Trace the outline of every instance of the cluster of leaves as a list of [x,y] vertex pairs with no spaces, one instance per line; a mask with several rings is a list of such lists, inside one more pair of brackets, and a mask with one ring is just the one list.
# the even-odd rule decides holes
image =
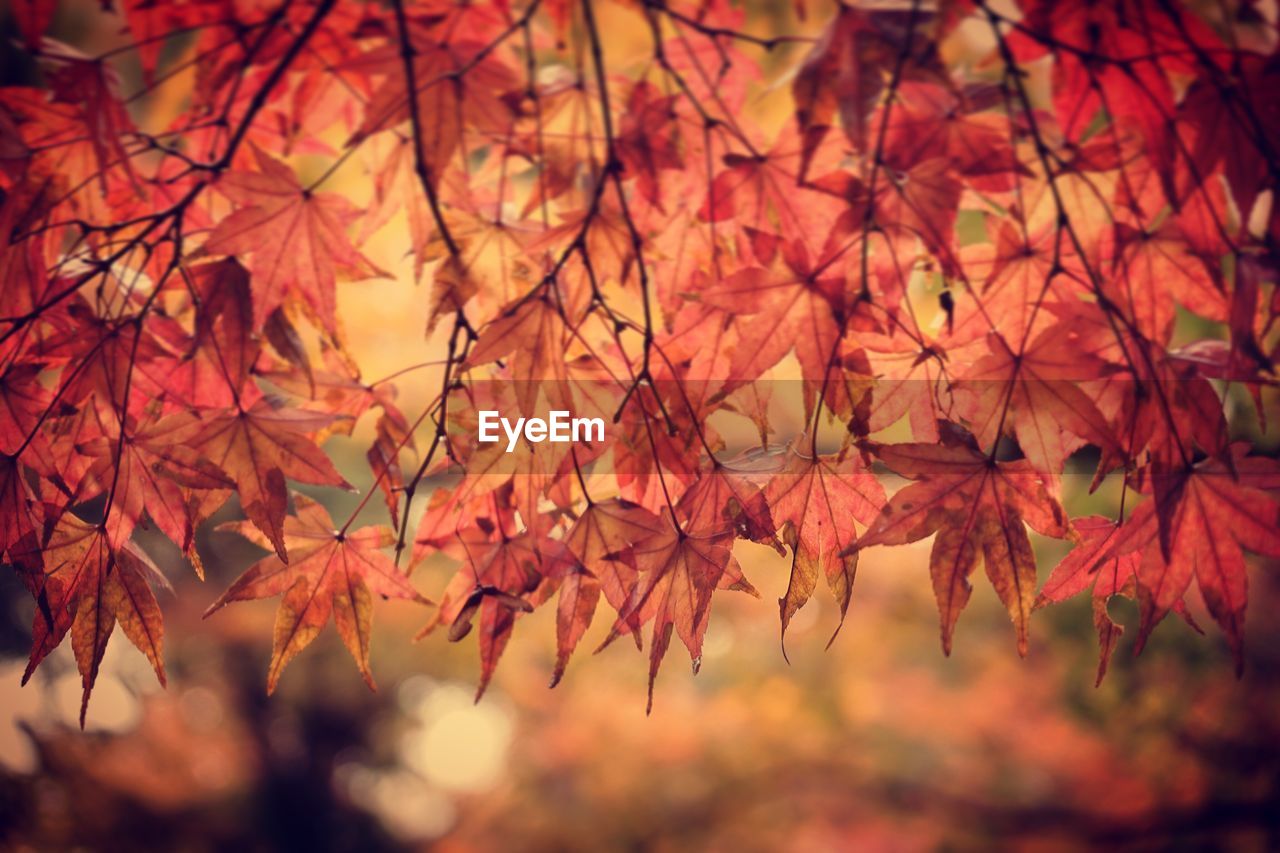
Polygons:
[[[723,589],[754,591],[730,550],[742,538],[791,555],[782,629],[825,577],[844,618],[861,549],[934,538],[929,566],[947,650],[979,562],[1008,611],[1024,653],[1032,610],[1091,588],[1104,666],[1119,633],[1105,605],[1117,593],[1140,600],[1142,641],[1194,584],[1240,658],[1248,552],[1280,557],[1280,466],[1232,437],[1222,401],[1229,385],[1248,388],[1261,415],[1276,378],[1280,235],[1276,27],[1249,1],[1188,5],[1172,1],[840,4],[817,39],[760,33],[760,21],[724,0],[353,3],[348,0],[115,0],[126,44],[94,57],[47,37],[53,2],[14,0],[14,16],[43,85],[0,89],[0,550],[36,599],[30,671],[70,633],[86,699],[116,622],[162,675],[162,616],[151,588],[164,578],[133,540],[147,523],[174,541],[201,572],[192,532],[235,493],[246,520],[234,528],[270,551],[213,604],[280,595],[268,687],[332,617],[367,681],[372,596],[422,600],[407,572],[437,552],[462,562],[432,621],[456,640],[476,629],[483,690],[521,614],[556,600],[559,679],[603,598],[615,613],[609,640],[649,629],[650,687],[675,631],[697,665],[713,599]],[[335,286],[388,275],[366,252],[369,237],[391,225],[408,227],[415,275],[433,292],[425,329],[445,350],[438,395],[407,416],[396,404],[395,380],[366,382],[344,344]],[[604,443],[523,445],[510,457],[475,440],[477,408],[528,414],[550,405],[610,421]],[[288,484],[346,487],[319,442],[376,418],[368,459],[375,485],[341,525]],[[1069,518],[1061,503],[1067,457],[1091,446],[1097,476],[1123,480],[1118,518]],[[763,66],[790,65],[794,114],[778,129],[749,122]],[[802,434],[773,445],[767,377],[792,375],[803,383]],[[727,461],[711,416],[721,411],[751,417],[767,447],[747,463]],[[193,80],[181,111],[162,128],[145,127],[136,104],[177,73]],[[1039,592],[1029,529],[1076,543]],[[647,33],[651,49],[622,63],[603,32],[602,14]],[[359,204],[323,184],[356,169],[371,193]],[[1174,342],[1180,310],[1226,333]],[[391,526],[359,523],[373,495],[384,497]],[[289,163],[300,154],[330,163],[308,182]],[[414,496],[449,471],[462,473],[418,508]],[[140,66],[141,89],[125,93],[119,69]],[[914,481],[887,497],[882,468]]]

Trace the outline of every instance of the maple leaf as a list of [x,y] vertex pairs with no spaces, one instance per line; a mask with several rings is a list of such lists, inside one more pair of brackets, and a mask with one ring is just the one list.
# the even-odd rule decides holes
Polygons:
[[1172,131],[1185,137],[1200,175],[1210,175],[1220,166],[1240,210],[1251,211],[1262,186],[1275,175],[1275,141],[1280,135],[1280,109],[1266,92],[1273,91],[1280,76],[1280,60],[1273,54],[1268,57],[1244,51],[1237,58],[1232,80],[1219,77],[1220,71],[1211,72],[1191,85],[1179,106],[1179,121]]
[[1246,456],[1247,446],[1235,445],[1228,464],[1221,459],[1207,459],[1188,469],[1152,473],[1154,498],[1140,505],[1126,522],[1122,537],[1114,547],[1119,555],[1143,547],[1137,574],[1142,619],[1136,648],[1140,651],[1158,622],[1180,603],[1194,578],[1211,615],[1226,634],[1236,660],[1237,671],[1243,669],[1243,635],[1247,593],[1247,573],[1243,550],[1270,557],[1280,556],[1280,504],[1268,491],[1280,488],[1280,470],[1274,460]]
[[95,459],[86,474],[103,491],[112,494],[111,512],[106,521],[110,541],[117,549],[124,546],[145,513],[167,537],[192,559],[198,573],[203,571],[193,542],[195,522],[188,505],[186,490],[232,488],[235,484],[218,468],[191,449],[173,441],[171,436],[183,428],[179,420],[167,419],[120,437],[118,429],[106,424],[101,437],[77,446],[80,452]]
[[572,398],[567,382],[568,368],[565,355],[569,334],[562,316],[545,291],[540,291],[538,295],[515,302],[482,330],[468,357],[468,365],[482,365],[510,355],[509,366],[511,375],[517,384],[516,392],[521,414],[530,415],[537,411],[538,397],[544,393],[551,408],[569,409]]
[[247,409],[240,408],[221,411],[202,420],[178,415],[178,423],[163,427],[172,442],[185,444],[200,451],[235,482],[244,513],[267,537],[281,560],[287,561],[284,527],[288,498],[286,476],[308,484],[351,487],[336,470],[328,458],[306,435],[332,422],[332,415],[295,409],[277,408],[264,398]]
[[463,311],[470,300],[477,295],[480,289],[479,283],[460,257],[451,255],[436,267],[433,273],[432,305],[428,313],[425,331],[430,335],[442,317]]
[[[35,535],[37,519],[32,515],[36,497],[24,477],[23,472],[15,457],[0,453],[0,557],[16,546],[19,554],[26,550],[18,544]],[[17,563],[17,558],[10,556],[12,562]]]
[[711,470],[702,472],[694,484],[681,495],[676,507],[676,515],[682,522],[685,530],[690,536],[717,535],[728,531],[746,540],[772,545],[781,552],[781,548],[776,539],[776,527],[765,495],[748,472],[739,473],[728,464],[717,459]]
[[661,209],[661,201],[658,180],[660,170],[681,170],[683,162],[671,127],[662,120],[672,117],[676,96],[661,97],[654,86],[642,80],[631,91],[615,145],[618,157],[624,165],[627,175],[636,177],[638,190],[648,201]]
[[37,364],[21,364],[9,368],[0,377],[0,453],[14,454],[20,449],[35,430],[52,401],[52,396],[39,381],[41,366]]
[[981,111],[949,87],[930,82],[905,80],[900,81],[893,104],[880,107],[883,113],[872,122],[886,121],[883,156],[887,164],[898,170],[908,171],[916,165],[933,159],[944,158],[952,163],[968,183],[983,190],[1008,190],[1021,178],[1030,176],[1030,172],[1018,159],[1012,145],[1008,117]]
[[1076,384],[1083,379],[1089,379],[1103,372],[1103,362],[1083,349],[1068,321],[1041,333],[1019,352],[1012,351],[1009,344],[999,335],[988,336],[989,353],[963,371],[956,388],[957,411],[964,417],[981,445],[993,447],[1003,433],[1014,433],[1029,464],[1048,477],[1057,479],[1066,458],[1081,440],[1110,451],[1116,446],[1110,425],[1094,403]]
[[414,248],[414,279],[420,279],[426,262],[436,256],[430,246],[434,225],[426,198],[422,198],[415,180],[413,142],[407,138],[374,136],[361,149],[373,153],[373,197],[366,215],[361,219],[356,238],[357,244],[362,244],[390,220],[397,211],[403,211],[408,219],[411,244]]
[[827,146],[811,151],[808,140],[800,138],[792,127],[783,130],[768,153],[751,156],[734,153],[725,154],[723,159],[724,170],[718,173],[707,188],[705,200],[697,214],[702,221],[734,223],[739,227],[784,234],[815,249],[810,239],[827,233],[831,222],[842,211],[825,193],[815,192],[798,185],[806,165],[815,164],[824,171],[839,162],[839,156]]
[[[322,367],[314,367],[303,351],[295,351],[289,364],[281,363],[269,358],[260,360],[253,373],[281,390],[297,397],[308,410],[322,411],[334,416],[333,420],[316,434],[315,439],[319,442],[333,434],[351,435],[359,420],[372,409],[380,410],[379,429],[403,433],[409,425],[395,402],[396,386],[385,382],[370,384],[362,379],[358,368],[346,353],[327,344],[322,344]],[[286,346],[285,341],[272,344],[278,350]],[[273,317],[272,327],[279,329],[281,324]],[[288,334],[292,338],[294,334],[280,330],[280,334]]]
[[[859,241],[870,238],[870,229],[874,228],[895,237],[921,240],[948,272],[955,271],[954,227],[963,188],[953,163],[945,158],[933,158],[913,165],[910,170],[899,172],[888,170],[883,174],[876,172],[874,182],[840,170],[813,180],[812,184],[823,192],[844,200],[847,206],[831,229],[833,237],[856,236]],[[898,246],[888,243],[890,252],[898,252]],[[904,263],[895,257],[895,265],[901,267]]]
[[1073,519],[1073,528],[1082,536],[1082,542],[1055,567],[1045,583],[1035,604],[1036,609],[1051,603],[1059,603],[1087,589],[1091,589],[1093,620],[1099,639],[1099,662],[1095,684],[1101,684],[1116,645],[1124,628],[1110,618],[1107,608],[1109,600],[1116,595],[1137,598],[1137,572],[1140,556],[1136,551],[1125,554],[1115,554],[1113,546],[1121,527],[1113,520],[1098,516]]
[[70,405],[88,404],[117,412],[127,409],[130,416],[142,416],[150,400],[164,396],[163,378],[140,366],[163,361],[173,354],[166,340],[157,334],[156,324],[125,322],[101,314],[84,302],[74,302],[67,306],[67,324],[42,344],[45,355],[75,362],[75,369],[61,373],[58,393],[60,402]]
[[[574,523],[566,535],[565,544],[582,564],[593,571],[601,570],[605,564],[623,561],[634,563],[632,551],[637,544],[663,532],[666,525],[659,517],[642,506],[620,498],[591,502]],[[620,607],[627,587],[606,587],[610,601]]]
[[1079,349],[1113,364],[1133,365],[1134,370],[1106,371],[1095,380],[1081,381],[1081,386],[1115,426],[1116,437],[1124,436],[1124,447],[1104,448],[1104,457],[1098,468],[1101,473],[1136,459],[1145,450],[1154,466],[1164,469],[1186,463],[1198,451],[1222,457],[1228,452],[1228,429],[1220,396],[1198,366],[1139,337],[1116,335],[1104,313],[1082,302],[1068,313],[1073,333],[1079,337]]
[[825,576],[840,609],[840,622],[842,626],[850,602],[857,565],[857,551],[853,520],[869,525],[876,519],[886,500],[884,490],[879,481],[855,456],[807,456],[794,447],[788,454],[784,468],[771,477],[764,494],[774,516],[782,526],[782,538],[792,549],[791,575],[786,593],[779,601],[783,638],[791,618],[809,600],[820,574]]
[[1039,0],[1023,3],[1024,19],[1007,41],[1018,59],[1029,62],[1053,50],[1052,84],[1054,109],[1063,133],[1071,140],[1079,140],[1094,132],[1097,113],[1106,112],[1113,129],[1133,125],[1141,135],[1147,155],[1164,173],[1171,169],[1174,149],[1169,130],[1175,98],[1170,76],[1196,72],[1195,52],[1215,53],[1222,41],[1198,15],[1170,6],[1156,10],[1128,0],[1111,4],[1079,4],[1065,9]]
[[[71,208],[95,219],[109,217],[111,212],[103,193],[104,180],[99,174],[99,161],[93,140],[94,130],[86,126],[85,111],[72,104],[56,101],[48,91],[29,88],[10,87],[0,90],[0,100],[9,119],[6,123],[7,136],[16,127],[20,141],[17,146],[22,155],[19,160],[40,183],[53,183],[71,191],[67,201]],[[41,189],[28,203],[35,201],[45,190]],[[6,147],[14,147],[14,142],[6,142]]]
[[1192,311],[1214,320],[1225,321],[1227,317],[1227,296],[1221,283],[1216,282],[1207,264],[1197,256],[1188,240],[1173,223],[1167,223],[1153,232],[1141,231],[1122,225],[1116,227],[1116,275],[1110,278],[1104,290],[1112,299],[1125,308],[1141,332],[1153,341],[1167,342],[1172,335],[1176,310],[1175,300]]
[[[261,350],[260,340],[253,334],[254,316],[249,273],[236,259],[225,259],[196,267],[191,273],[195,289],[200,296],[190,345],[194,354],[190,359],[190,381],[182,385],[188,400],[206,406],[235,405],[239,402],[252,403],[257,388],[247,381]],[[171,379],[166,385],[177,384]]]
[[776,271],[760,267],[748,267],[698,293],[696,297],[709,304],[752,319],[740,322],[740,342],[729,369],[729,386],[756,379],[794,349],[806,378],[820,378],[825,372],[841,334],[844,309],[843,277],[826,270],[824,263],[812,263],[802,244],[793,243],[785,255],[785,269]]
[[[1112,620],[1108,612],[1108,602],[1116,596],[1138,599],[1138,570],[1141,560],[1140,551],[1125,548],[1124,542],[1131,537],[1134,529],[1142,527],[1145,522],[1141,519],[1124,524],[1097,515],[1073,519],[1072,527],[1082,540],[1052,571],[1035,603],[1035,609],[1064,601],[1090,588],[1094,623],[1099,639],[1099,661],[1095,685],[1100,685],[1105,676],[1116,645],[1123,632],[1123,626]],[[1200,631],[1181,599],[1171,606],[1189,625]]]
[[558,590],[556,622],[557,654],[555,666],[549,686],[555,687],[563,677],[570,656],[591,624],[601,593],[601,583],[597,576],[580,565],[574,565],[567,573]]
[[132,120],[117,92],[120,82],[114,68],[100,62],[90,61],[65,44],[54,43],[44,53],[51,66],[49,77],[56,101],[76,105],[81,111],[98,166],[97,181],[103,190],[107,188],[109,175],[116,171],[123,172],[134,190],[142,192],[130,157],[126,153],[123,140],[135,129]]
[[[0,249],[0,300],[3,304],[6,315],[17,317],[30,314],[47,301],[49,290],[58,286],[58,279],[46,275],[43,257],[45,243],[37,238],[17,243],[10,243]],[[3,98],[6,90],[0,89],[0,139],[11,135],[16,146],[25,147],[15,131],[4,124],[6,115]],[[0,354],[9,359],[23,348],[18,340],[2,340],[0,344]],[[17,203],[0,206],[0,225],[11,228]],[[0,143],[0,164],[4,163],[9,152],[5,149],[6,143]],[[13,160],[22,161],[22,157],[14,157]]]
[[476,695],[477,701],[483,696],[512,633],[517,615],[533,611],[533,604],[526,598],[541,586],[544,577],[558,575],[567,564],[567,553],[561,545],[533,531],[525,531],[512,535],[503,534],[487,523],[484,529],[457,535],[466,555],[465,563],[449,583],[442,598],[437,619],[425,627],[418,636],[424,636],[439,625],[449,625],[449,641],[457,642],[470,634],[479,615],[478,645],[481,659],[481,673]]
[[[280,556],[270,555],[251,566],[204,612],[206,617],[232,602],[281,596],[273,631],[273,647],[267,682],[268,693],[274,692],[285,666],[314,640],[332,616],[337,631],[371,690],[376,688],[369,665],[373,595],[429,604],[382,550],[395,542],[394,533],[387,527],[365,527],[349,531],[336,529],[324,506],[303,496],[295,496],[296,515],[285,519],[282,532],[293,554],[288,564]],[[218,529],[235,531],[267,549],[275,545],[246,523],[231,523]]]
[[709,620],[712,593],[717,589],[738,589],[759,598],[758,593],[742,574],[740,566],[729,551],[727,537],[696,538],[668,525],[664,530],[635,545],[633,554],[640,576],[602,647],[652,621],[647,713],[652,710],[654,683],[674,630],[689,651],[695,674],[701,666],[702,643]]
[[590,503],[566,534],[564,543],[579,564],[560,589],[557,625],[558,645],[557,665],[552,681],[553,686],[562,676],[569,657],[593,619],[596,603],[601,593],[615,610],[621,611],[636,583],[635,546],[662,532],[666,525],[659,517],[643,507],[620,498]]
[[518,529],[514,510],[509,504],[514,487],[511,478],[495,487],[478,486],[472,481],[465,480],[453,489],[441,489],[434,491],[418,525],[412,561],[415,565],[431,553],[442,551],[464,559],[468,553],[465,543],[470,542],[473,535],[490,536],[496,529],[509,530]]
[[603,593],[615,610],[621,610],[636,582],[634,546],[661,532],[665,525],[658,517],[641,506],[619,498],[589,504],[566,534],[565,545],[577,560],[567,572],[558,592],[557,619],[557,659],[551,682],[553,688],[562,678],[570,656],[593,620],[599,597]]
[[157,3],[152,0],[122,0],[121,9],[131,34],[137,44],[138,57],[146,80],[150,82],[153,78],[166,37],[170,31],[178,29],[187,23],[186,19],[191,7],[180,4]]
[[875,336],[859,336],[867,347],[866,353],[873,373],[878,377],[871,394],[871,408],[867,420],[867,432],[876,432],[891,426],[905,415],[908,419],[913,437],[922,442],[938,440],[937,422],[946,418],[949,391],[945,381],[946,352],[924,336],[897,335],[893,337]]
[[[449,26],[435,17],[411,22],[407,39],[413,66],[416,106],[422,125],[432,130],[417,141],[431,182],[439,182],[446,166],[462,144],[468,128],[496,134],[505,131],[512,120],[512,111],[502,95],[517,88],[517,76],[500,60],[490,54],[483,41],[469,38],[441,39],[435,28]],[[388,44],[348,63],[349,67],[375,70],[386,74],[386,79],[369,100],[364,119],[353,141],[401,123],[411,118],[409,86],[402,65],[400,46]],[[495,10],[477,7],[474,14],[478,17],[493,15]]]
[[1077,260],[1064,254],[1056,229],[1050,221],[1029,226],[1024,222],[1001,219],[988,221],[989,242],[972,244],[961,249],[960,262],[972,284],[968,297],[960,300],[946,336],[949,348],[985,337],[994,328],[1016,344],[1029,336],[1042,332],[1055,318],[1041,309],[1045,303],[1069,303],[1086,293],[1083,271],[1076,275]]
[[270,314],[292,296],[299,297],[331,332],[336,326],[335,285],[339,271],[360,279],[384,274],[362,257],[345,234],[356,211],[343,196],[304,189],[288,166],[256,148],[253,153],[258,171],[233,171],[219,177],[217,189],[237,204],[237,210],[219,223],[204,245],[206,252],[224,254],[246,254],[252,285],[254,328],[262,328]]
[[393,526],[398,526],[400,519],[400,496],[405,487],[405,477],[399,461],[399,453],[403,448],[413,449],[412,433],[408,422],[397,408],[387,407],[375,423],[375,441],[365,454],[377,484],[383,493],[384,499]]
[[691,427],[688,431],[653,428],[652,423],[660,423],[663,405],[658,395],[659,389],[647,384],[638,387],[627,401],[628,410],[639,413],[634,417],[623,417],[612,437],[612,455],[620,492],[623,497],[651,508],[666,507],[664,482],[673,496],[679,494],[697,479],[704,449]]
[[1025,461],[999,462],[980,452],[969,437],[944,437],[945,444],[869,445],[877,457],[896,472],[917,481],[896,492],[854,548],[914,542],[936,533],[930,557],[930,572],[941,618],[942,647],[950,655],[955,624],[972,591],[968,580],[981,557],[987,575],[1016,627],[1019,653],[1025,655],[1028,647],[1028,621],[1035,600],[1036,564],[1024,522],[1043,535],[1061,538],[1069,534],[1066,514],[1056,499],[1051,496],[1044,478]]
[[150,585],[154,581],[168,585],[147,556],[130,543],[114,550],[103,526],[89,524],[66,512],[35,541],[30,538],[8,551],[25,584],[36,599],[31,656],[22,679],[24,685],[47,655],[70,633],[75,660],[82,680],[80,723],[83,729],[88,704],[109,639],[117,622],[135,647],[148,658],[162,686],[166,681],[163,663],[163,619]]
[[846,134],[857,150],[864,151],[867,147],[869,128],[868,120],[889,82],[883,70],[900,66],[902,75],[909,79],[945,79],[930,30],[935,14],[915,6],[909,8],[867,8],[844,6],[813,48],[796,76],[793,86],[797,123],[805,137],[805,166],[800,170],[803,177],[815,148],[833,124],[835,115],[839,113]]
[[[20,457],[19,462],[37,474],[40,479],[35,485],[35,493],[46,504],[52,503],[56,509],[66,509],[68,500],[74,501],[82,490],[81,483],[86,479],[91,461],[75,449],[79,444],[96,439],[100,435],[97,414],[92,407],[87,406],[75,411],[59,411]],[[40,512],[45,512],[48,508],[41,508]]]

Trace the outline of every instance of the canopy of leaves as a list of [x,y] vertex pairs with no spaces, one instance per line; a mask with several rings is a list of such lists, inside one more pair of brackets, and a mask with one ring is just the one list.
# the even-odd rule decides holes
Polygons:
[[[450,2],[446,0],[123,3],[124,47],[91,56],[49,37],[55,1],[16,4],[30,84],[0,88],[0,557],[17,571],[35,603],[29,673],[69,634],[87,699],[115,624],[163,676],[162,574],[140,548],[140,531],[154,527],[201,569],[194,531],[230,501],[247,520],[230,528],[270,551],[211,605],[280,595],[267,688],[331,618],[368,685],[373,595],[426,604],[409,572],[438,557],[457,567],[425,629],[478,640],[482,692],[523,615],[556,601],[555,684],[604,603],[609,635],[648,644],[650,693],[674,634],[697,668],[714,604],[730,589],[756,593],[734,554],[737,539],[774,547],[787,587],[779,605],[783,632],[824,576],[844,622],[861,551],[933,538],[929,567],[947,653],[980,563],[1013,622],[1020,653],[1033,641],[1032,611],[1091,589],[1104,669],[1119,634],[1105,607],[1114,594],[1140,601],[1139,641],[1198,594],[1241,662],[1250,559],[1280,557],[1280,472],[1265,448],[1280,358],[1280,113],[1276,25],[1257,4],[1129,0],[1106,4],[944,0],[841,4],[814,33],[772,33],[728,0]],[[422,315],[400,318],[430,339],[439,357],[367,382],[347,341],[340,294],[372,301],[392,274],[410,276],[431,295]],[[566,445],[476,441],[478,410],[531,417],[552,407],[608,423],[603,440]],[[294,487],[350,488],[323,443],[336,434],[361,443],[369,468],[353,510],[340,520]],[[1087,481],[1121,496],[1115,518],[1068,514],[1066,496]],[[178,73],[194,81],[160,119],[139,106]],[[1074,548],[1055,569],[1038,561],[1036,533]],[[603,35],[606,25],[632,27],[642,47],[621,48]],[[789,101],[777,122],[750,108],[768,94]],[[406,264],[383,249],[389,230],[408,236]]]

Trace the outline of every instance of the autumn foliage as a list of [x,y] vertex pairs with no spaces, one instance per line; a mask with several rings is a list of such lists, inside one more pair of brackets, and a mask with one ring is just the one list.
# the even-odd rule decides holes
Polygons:
[[[1120,632],[1106,608],[1116,594],[1139,601],[1141,643],[1170,612],[1193,622],[1184,600],[1198,595],[1242,663],[1249,554],[1280,558],[1280,464],[1254,446],[1275,396],[1280,268],[1280,64],[1275,26],[1252,2],[857,2],[802,10],[825,23],[817,38],[785,34],[724,0],[549,0],[363,3],[352,0],[115,0],[130,43],[98,57],[45,37],[56,3],[14,0],[12,7],[39,84],[0,89],[0,549],[35,601],[29,674],[69,636],[88,701],[107,642],[117,627],[164,678],[163,574],[136,539],[140,526],[164,533],[202,573],[194,531],[231,500],[246,520],[228,526],[267,552],[209,606],[279,596],[267,689],[331,619],[367,683],[374,598],[422,603],[424,631],[476,639],[482,692],[524,613],[555,608],[556,683],[594,619],[612,624],[606,638],[647,646],[650,687],[674,639],[697,665],[715,601],[736,591],[758,594],[733,553],[736,539],[772,547],[790,580],[780,604],[781,631],[823,583],[846,617],[861,550],[933,538],[928,565],[947,653],[979,565],[1007,610],[1024,655],[1035,609],[1091,593],[1104,673]],[[440,360],[370,381],[346,346],[337,290],[357,289],[371,301],[398,262],[368,248],[385,228],[408,230],[412,276],[432,294],[427,316],[403,318],[439,344]],[[608,422],[603,444],[523,444],[513,453],[475,440],[479,409],[526,416],[562,408]],[[364,423],[371,486],[341,519],[293,486],[350,488],[321,444]],[[186,98],[162,127],[138,118],[137,102],[176,73],[193,80]],[[1115,517],[1068,514],[1063,497],[1107,485],[1121,496]],[[458,563],[447,588],[423,589],[412,569],[442,553]],[[645,59],[617,59],[605,23],[637,27]],[[437,377],[432,399],[398,402],[397,383],[424,370]],[[787,96],[786,122],[753,124],[750,103]],[[720,423],[749,423],[759,448],[734,455]],[[1058,565],[1037,565],[1039,536],[1070,543]],[[367,191],[354,198],[325,184],[354,173]]]

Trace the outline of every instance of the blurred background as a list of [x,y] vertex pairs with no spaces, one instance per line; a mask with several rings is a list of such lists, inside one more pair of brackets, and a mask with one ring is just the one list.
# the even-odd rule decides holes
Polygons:
[[[396,601],[377,607],[372,651],[379,692],[368,692],[332,630],[291,664],[273,698],[264,694],[275,600],[239,604],[203,621],[200,614],[261,551],[213,525],[236,516],[229,507],[199,534],[209,580],[200,584],[171,545],[140,533],[175,587],[163,601],[169,688],[159,688],[144,658],[117,636],[109,648],[82,734],[77,728],[80,679],[66,644],[20,689],[33,618],[31,600],[12,572],[0,573],[0,848],[417,850],[422,849],[969,849],[1002,846],[1053,850],[1102,843],[1148,848],[1280,850],[1280,581],[1274,565],[1252,564],[1246,669],[1238,680],[1221,635],[1199,636],[1176,618],[1159,626],[1140,660],[1131,656],[1138,610],[1130,601],[1112,602],[1111,613],[1128,628],[1106,681],[1095,689],[1096,641],[1087,596],[1035,614],[1030,655],[1020,660],[1007,616],[987,582],[979,578],[950,659],[942,655],[927,568],[928,543],[864,554],[848,620],[828,651],[839,613],[823,589],[794,619],[788,637],[789,665],[780,653],[776,600],[785,590],[788,561],[760,546],[740,542],[735,552],[763,598],[718,593],[700,675],[692,676],[682,649],[673,648],[658,679],[652,716],[644,715],[647,658],[624,642],[591,656],[609,626],[603,610],[556,690],[546,689],[554,659],[554,611],[548,607],[522,619],[484,700],[472,703],[479,665],[473,639],[451,645],[439,634],[411,643],[432,612]],[[421,336],[429,288],[413,284],[403,223],[392,222],[363,247],[396,277],[339,289],[350,346],[369,379],[439,356],[438,343]],[[90,55],[121,44],[120,22],[97,2],[63,2],[52,33]],[[757,108],[766,122],[788,120],[783,73],[799,56],[789,47],[769,55]],[[349,480],[365,489],[371,482],[363,456],[372,424],[360,423],[353,438],[335,437],[326,445]],[[138,122],[164,125],[192,82],[180,75],[133,104]],[[9,15],[0,10],[4,83],[38,83],[36,65],[14,45]],[[1067,477],[1070,513],[1110,511],[1115,489],[1087,500],[1082,477]],[[412,419],[439,375],[425,369],[404,377],[401,401]],[[789,7],[763,7],[754,27],[815,31],[824,19],[794,22]],[[423,594],[438,597],[453,567],[441,557],[413,575]],[[370,192],[357,158],[325,187],[360,199]],[[341,518],[359,497],[308,490]],[[1043,577],[1062,552],[1062,544],[1037,541]],[[121,58],[122,87],[131,92],[139,78],[127,55]],[[606,27],[624,54],[636,28]],[[320,174],[327,157],[297,158],[299,171]],[[1189,603],[1202,624],[1212,625],[1197,598]]]
[[[604,626],[596,624],[559,687],[546,689],[554,654],[553,613],[545,608],[523,619],[484,699],[473,705],[477,663],[473,642],[408,641],[425,619],[420,608],[392,603],[377,612],[372,655],[380,692],[368,692],[332,631],[295,660],[271,699],[263,691],[274,601],[240,605],[202,622],[200,612],[243,564],[245,544],[228,533],[208,536],[210,579],[203,585],[183,575],[165,606],[169,689],[159,689],[144,659],[125,643],[112,641],[83,734],[75,727],[81,686],[70,656],[62,651],[19,689],[31,615],[26,595],[10,573],[0,576],[3,604],[0,721],[0,845],[11,848],[316,849],[721,849],[982,849],[996,842],[1034,849],[1065,849],[1087,843],[1122,843],[1151,848],[1268,850],[1280,843],[1280,632],[1272,615],[1280,601],[1274,570],[1251,574],[1248,662],[1243,678],[1235,680],[1225,642],[1168,619],[1136,662],[1124,640],[1106,682],[1095,690],[1096,644],[1087,599],[1037,613],[1030,656],[1019,660],[1006,614],[987,584],[978,583],[950,660],[941,654],[926,567],[927,544],[865,555],[848,621],[829,652],[822,649],[838,617],[822,595],[800,612],[788,637],[789,667],[780,656],[774,598],[785,590],[785,562],[754,545],[738,553],[763,600],[727,593],[715,604],[701,674],[692,677],[681,649],[673,650],[658,680],[653,715],[644,716],[645,657],[621,642],[592,657]],[[1111,611],[1134,632],[1137,608],[1117,601]],[[444,577],[427,571],[419,588],[438,590]]]

